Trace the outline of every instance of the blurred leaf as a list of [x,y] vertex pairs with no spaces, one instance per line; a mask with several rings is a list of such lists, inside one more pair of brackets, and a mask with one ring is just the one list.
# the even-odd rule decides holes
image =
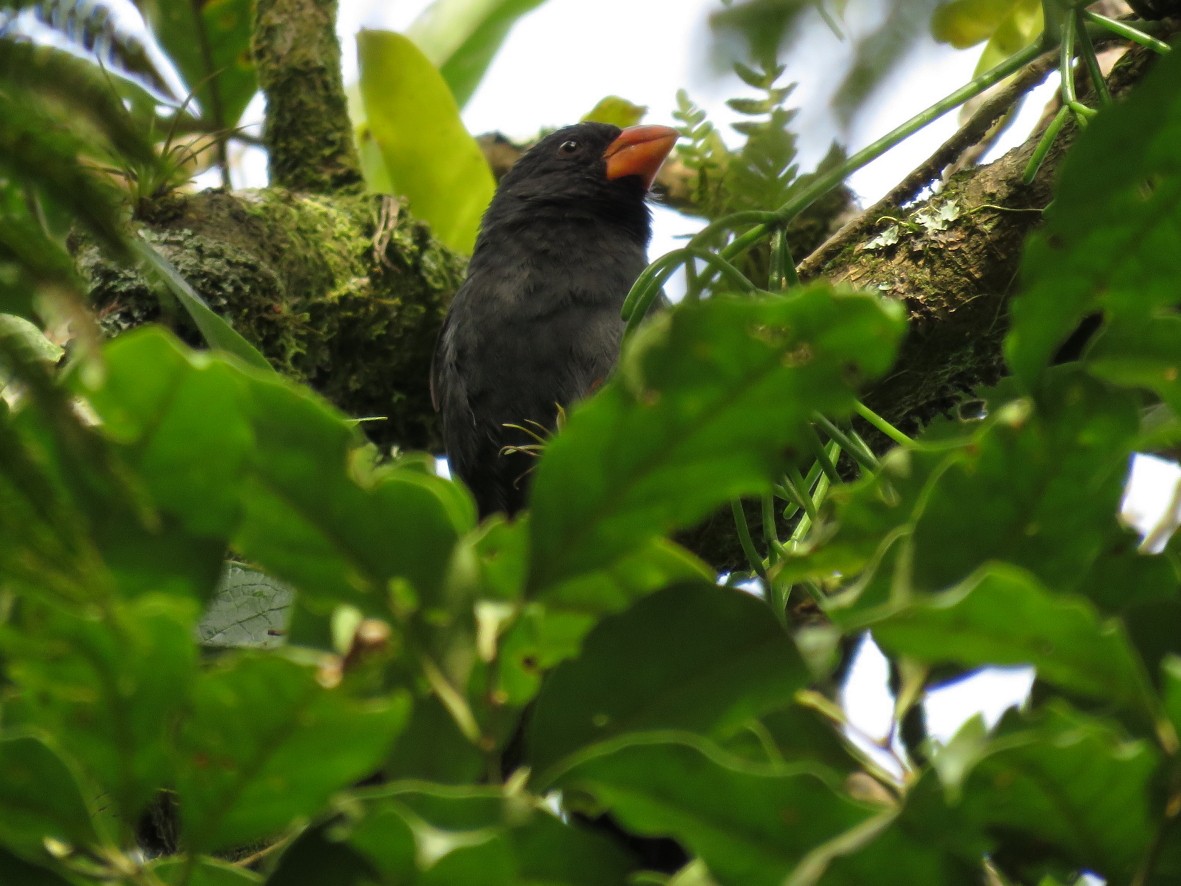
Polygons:
[[1127,100],[1100,112],[1065,158],[1045,227],[1031,238],[1023,262],[1024,292],[1012,303],[1013,324],[1004,348],[1011,368],[1025,385],[1034,387],[1059,347],[1087,314],[1101,312],[1105,325],[1083,359],[1093,373],[1125,383],[1150,387],[1178,408],[1181,392],[1176,382],[1178,345],[1175,280],[1181,277],[1181,251],[1174,247],[1181,238],[1181,157],[1174,148],[1181,136],[1181,93],[1174,87],[1181,75],[1181,56],[1175,53],[1161,59]]
[[638,124],[649,109],[645,106],[636,105],[624,98],[612,95],[601,99],[592,110],[582,117],[582,121],[590,121],[613,124],[621,128],[625,128]]
[[48,114],[68,121],[71,131],[84,136],[92,136],[94,145],[109,144],[117,155],[146,164],[157,160],[150,141],[134,123],[109,78],[96,66],[54,47],[0,37],[0,78],[9,93],[37,99]]
[[665,589],[639,601],[624,613],[605,619],[587,636],[579,657],[558,667],[547,679],[530,721],[528,761],[544,785],[590,746],[646,732],[675,729],[721,738],[771,708],[780,707],[811,678],[788,635],[765,604],[746,594],[710,585],[685,585]]
[[[924,437],[924,445],[911,451],[897,450],[887,457],[878,476],[832,493],[835,516],[802,554],[783,563],[783,580],[807,576],[822,579],[837,571],[850,576],[865,568],[894,569],[897,594],[937,591],[959,583],[989,560],[1010,562],[1034,573],[1049,588],[1074,591],[1087,583],[1103,557],[1116,556],[1129,535],[1115,519],[1137,427],[1137,410],[1126,394],[1073,371],[1060,371],[1046,384],[1046,394],[1035,408],[1026,400],[990,402],[988,419],[960,426],[949,422]],[[865,592],[883,588],[862,582],[834,601],[836,607],[866,606],[882,602]]]
[[621,848],[601,836],[568,826],[547,811],[530,808],[521,798],[506,797],[497,789],[470,786],[450,789],[418,783],[404,786],[393,785],[366,799],[365,817],[353,825],[348,843],[365,854],[389,882],[442,885],[451,884],[568,884],[572,886],[611,886],[624,882],[630,861]]
[[397,691],[384,700],[362,702],[348,697],[342,688],[324,688],[313,669],[273,654],[265,656],[235,658],[205,674],[193,685],[191,711],[183,724],[178,741],[182,756],[176,778],[185,843],[195,850],[222,849],[265,837],[320,809],[331,794],[374,772],[395,736],[404,728],[409,714],[409,698]]
[[588,792],[631,832],[645,836],[671,836],[701,857],[721,883],[780,885],[813,846],[866,822],[875,810],[841,795],[823,776],[802,766],[771,768],[751,767],[694,743],[687,736],[681,741],[669,740],[627,744],[577,763],[559,782],[564,791]]
[[628,342],[616,375],[596,397],[575,409],[566,428],[548,444],[534,485],[530,585],[536,591],[605,566],[653,536],[692,523],[729,498],[758,490],[785,461],[785,452],[806,445],[809,418],[816,410],[837,416],[852,409],[854,387],[888,369],[904,324],[899,306],[867,295],[839,293],[822,284],[787,294],[744,299],[719,295],[698,304],[685,304],[653,320]]
[[225,861],[209,858],[200,857],[192,861],[187,858],[166,858],[153,862],[148,869],[165,884],[180,886],[243,886],[263,883],[263,877],[256,873]]
[[191,637],[196,608],[191,601],[150,595],[108,607],[103,618],[68,613],[56,607],[30,608],[18,624],[7,626],[0,638],[14,685],[20,687],[20,698],[6,706],[7,721],[53,733],[63,750],[79,764],[94,785],[100,785],[124,822],[134,821],[158,789],[167,784],[172,770],[170,729],[186,701],[197,661]]
[[[29,1],[15,6],[33,5],[36,17],[79,49],[91,54],[103,70],[127,78],[139,88],[151,90],[157,99],[179,104],[184,98],[174,92],[168,76],[161,70],[157,60],[164,54],[155,47],[156,52],[149,52],[143,38],[143,29],[125,16],[112,14],[112,3],[36,2]],[[5,6],[12,8],[11,0]]]
[[160,329],[141,329],[120,337],[105,348],[108,373],[104,384],[88,387],[89,400],[104,422],[104,432],[123,445],[133,466],[152,490],[156,502],[197,534],[230,539],[238,553],[277,578],[291,582],[311,600],[344,600],[386,615],[384,593],[391,578],[405,578],[427,604],[441,591],[448,558],[461,530],[474,522],[473,507],[456,485],[412,467],[391,466],[374,470],[353,453],[358,440],[356,429],[316,395],[271,373],[263,375],[211,353],[187,351]]
[[1084,868],[1098,873],[1111,882],[1130,882],[1152,836],[1157,803],[1153,795],[1153,778],[1159,760],[1148,742],[1129,742],[1103,720],[1089,718],[1057,704],[1030,718],[1027,727],[1017,726],[1018,717],[1009,717],[1010,727],[982,747],[980,759],[965,769],[962,782],[949,784],[966,825],[1004,840],[1003,856],[1009,865],[1020,868],[1057,857],[1069,871]]
[[360,71],[360,83],[367,119],[367,136],[377,145],[394,192],[406,198],[415,216],[429,223],[435,236],[451,248],[464,253],[471,253],[482,214],[495,190],[494,180],[479,146],[464,128],[455,101],[433,65],[407,37],[391,32],[363,30],[357,36]]
[[206,0],[198,4],[170,2],[166,0],[134,0],[154,34],[179,70],[187,86],[195,92],[204,119],[215,129],[228,129],[235,126],[258,87],[250,43],[253,20],[253,3],[249,0]]
[[0,129],[0,168],[19,182],[34,186],[55,203],[73,213],[77,221],[117,256],[126,254],[120,193],[78,161],[79,157],[94,157],[94,145],[79,134],[60,125],[60,119],[47,113],[46,109],[18,93],[16,97],[0,90],[0,118],[6,122]]
[[245,647],[270,648],[282,644],[294,597],[294,591],[288,586],[260,572],[231,562],[227,566],[215,595],[197,627],[198,639],[203,645],[213,647]]
[[[537,694],[544,671],[577,654],[584,636],[605,615],[620,611],[647,594],[676,583],[714,580],[714,572],[687,551],[665,539],[651,539],[603,570],[588,573],[543,592],[536,603],[528,604],[502,638],[499,658],[498,686],[509,704],[524,704]],[[524,567],[525,557],[522,550],[520,562]]]
[[[64,760],[48,744],[37,738],[26,736],[0,739],[0,769],[5,775],[0,781],[0,840],[6,849],[17,852],[31,860],[49,860],[44,841],[52,839],[83,850],[100,842],[91,819],[91,814],[77,780]],[[0,874],[6,869],[0,858]]]
[[463,107],[475,91],[495,56],[517,20],[542,4],[545,0],[435,0],[418,15],[405,33],[439,71],[459,106]]
[[878,616],[859,621],[858,627],[869,628],[880,645],[887,651],[933,664],[951,662],[969,667],[1024,664],[1036,666],[1040,678],[1070,692],[1107,700],[1137,714],[1141,721],[1151,725],[1161,716],[1160,707],[1142,663],[1117,620],[1105,620],[1082,598],[1048,593],[1031,575],[999,564],[984,569],[958,588],[896,607]]
[[76,886],[77,880],[68,880],[62,875],[46,868],[29,863],[12,854],[4,847],[0,845],[0,882],[18,884],[22,886]]
[[237,357],[249,366],[266,371],[274,371],[264,356],[232,327],[229,322],[212,311],[204,300],[181,275],[174,265],[147,240],[138,238],[132,241],[136,253],[145,267],[164,284],[189,315],[207,343],[213,348],[222,350]]
[[[346,842],[347,833],[338,822],[328,822],[306,829],[287,846],[283,850],[266,881],[269,886],[305,886],[310,883],[330,883],[334,886],[377,886],[382,882],[379,873],[363,853]],[[400,872],[407,878],[413,868],[413,841],[405,832],[405,825],[399,821],[387,831],[383,853],[389,857],[401,851],[405,860]],[[406,878],[397,882],[406,883]]]
[[[931,20],[931,31],[936,40],[962,50],[987,40],[1005,44],[1010,39],[1009,35],[1024,33],[1030,38],[1040,32],[1041,14],[1040,0],[950,0],[936,9]],[[1010,47],[1006,55],[1026,46],[1030,39],[1026,39],[1018,45]],[[1039,25],[1036,29],[1031,28],[1034,21]]]

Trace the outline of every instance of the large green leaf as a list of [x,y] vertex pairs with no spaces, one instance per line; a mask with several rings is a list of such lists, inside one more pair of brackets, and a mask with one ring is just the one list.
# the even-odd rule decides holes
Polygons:
[[532,499],[530,588],[536,593],[583,573],[601,569],[649,538],[692,523],[729,498],[762,489],[794,449],[806,446],[809,418],[817,411],[840,416],[853,408],[855,387],[888,369],[904,326],[901,306],[868,295],[837,292],[825,285],[814,285],[789,294],[745,298],[721,296],[678,307],[648,323],[626,346],[616,376],[595,398],[575,409],[566,428],[549,443],[539,466]]
[[794,693],[808,683],[810,675],[789,637],[766,604],[744,593],[709,585],[674,586],[641,600],[624,613],[604,620],[585,640],[580,657],[557,668],[547,679],[530,721],[527,759],[544,785],[592,745],[624,739],[637,733],[675,729],[721,738],[767,710],[786,706]]
[[408,698],[397,691],[384,700],[363,702],[349,697],[345,689],[322,686],[315,669],[273,654],[236,658],[202,676],[193,687],[191,708],[180,730],[178,745],[182,753],[176,781],[186,845],[196,850],[211,850],[244,844],[277,831],[320,809],[333,793],[374,772],[395,736],[403,729],[409,714]]
[[192,635],[197,610],[193,601],[152,595],[110,605],[103,619],[44,606],[25,613],[18,625],[10,625],[0,637],[10,676],[20,695],[5,710],[9,724],[42,729],[56,736],[63,750],[81,766],[93,785],[100,786],[124,823],[134,821],[158,789],[168,783],[172,764],[170,750],[171,727],[187,699],[197,660]]
[[999,564],[986,568],[958,588],[893,608],[883,614],[858,621],[857,627],[869,628],[885,650],[929,663],[955,663],[969,667],[1028,664],[1036,667],[1041,678],[1068,691],[1117,704],[1139,716],[1144,723],[1153,724],[1163,715],[1144,667],[1118,621],[1103,618],[1088,601],[1080,597],[1051,594],[1026,572]]
[[1103,111],[1079,138],[1065,159],[1045,228],[1031,239],[1023,263],[1024,292],[1013,302],[1013,326],[1004,348],[1011,367],[1026,385],[1034,385],[1060,345],[1087,314],[1101,313],[1106,325],[1086,358],[1095,373],[1156,388],[1178,404],[1177,361],[1181,339],[1173,313],[1177,299],[1175,283],[1181,273],[1181,165],[1176,146],[1181,138],[1181,93],[1175,86],[1181,76],[1181,56],[1174,52],[1161,60],[1126,101]]
[[408,465],[374,468],[357,453],[358,433],[339,413],[309,391],[271,374],[260,374],[214,354],[188,351],[160,329],[142,329],[121,337],[106,347],[107,377],[84,387],[103,422],[105,433],[118,442],[160,507],[196,534],[232,541],[239,553],[257,562],[267,573],[291,582],[310,599],[343,599],[384,612],[384,591],[392,578],[403,578],[428,602],[440,592],[449,554],[461,531],[475,520],[470,502],[456,486]]
[[0,740],[0,769],[5,775],[0,781],[0,842],[6,848],[34,860],[49,860],[44,841],[52,839],[78,849],[91,848],[100,841],[91,819],[91,814],[76,778],[65,761],[48,744],[37,738],[25,736]]
[[541,5],[545,0],[435,0],[414,20],[405,33],[439,70],[459,107],[464,106],[476,89],[512,27],[519,18]]
[[628,744],[583,760],[565,774],[559,783],[564,790],[588,792],[630,831],[645,836],[671,836],[700,856],[722,884],[781,884],[813,846],[866,822],[875,810],[840,794],[822,773],[800,766],[771,768],[745,765],[689,738]]
[[[798,556],[785,562],[782,577],[824,579],[838,571],[850,578],[861,570],[880,571],[880,583],[864,579],[835,602],[835,606],[876,605],[892,577],[896,593],[933,592],[958,584],[988,561],[1006,561],[1033,572],[1049,588],[1072,591],[1093,587],[1096,574],[1110,574],[1133,538],[1116,519],[1137,427],[1137,405],[1122,392],[1075,371],[1058,371],[1044,385],[1045,396],[1034,403],[1027,399],[989,401],[989,418],[976,423],[944,424],[925,435],[919,448],[890,452],[877,476],[832,493],[835,517]],[[1119,610],[1152,590],[1124,587],[1118,594],[1108,593],[1105,608]]]
[[1129,741],[1103,720],[1089,718],[1058,704],[1040,712],[1024,727],[1015,716],[1000,736],[967,753],[956,770],[940,772],[966,828],[992,834],[1005,848],[997,851],[1020,867],[1057,857],[1068,870],[1088,869],[1103,875],[1110,882],[1132,882],[1134,872],[1154,833],[1154,819],[1162,814],[1154,793],[1158,758],[1149,743]]
[[961,49],[987,41],[974,74],[978,75],[994,67],[1008,57],[1024,48],[1040,35],[1043,29],[1042,0],[952,0],[936,8],[932,17],[932,32],[936,39]]
[[481,217],[496,187],[482,150],[463,126],[454,98],[435,68],[409,38],[392,32],[362,30],[357,37],[361,92],[367,120],[359,136],[363,146],[370,141],[377,146],[394,193],[406,198],[413,215],[429,223],[436,238],[457,251],[471,253]]

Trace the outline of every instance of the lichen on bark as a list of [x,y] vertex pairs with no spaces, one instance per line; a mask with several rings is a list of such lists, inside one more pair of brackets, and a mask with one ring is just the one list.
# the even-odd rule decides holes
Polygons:
[[[230,193],[212,190],[189,196],[173,195],[151,208],[142,232],[207,302],[262,352],[279,372],[313,387],[352,417],[382,416],[382,420],[364,423],[367,434],[383,447],[437,448],[426,370],[445,308],[462,278],[465,261],[432,239],[428,228],[408,215],[393,198],[356,195],[314,196],[270,188]],[[91,296],[103,327],[111,334],[151,320],[165,320],[193,345],[202,345],[200,336],[179,307],[169,301],[136,272],[105,259],[96,248],[85,246],[79,252],[79,265],[90,282]]]

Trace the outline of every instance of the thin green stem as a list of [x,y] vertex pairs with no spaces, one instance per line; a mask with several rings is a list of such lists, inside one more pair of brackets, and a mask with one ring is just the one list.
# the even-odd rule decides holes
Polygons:
[[857,401],[854,407],[856,414],[877,430],[901,446],[913,446],[915,441],[860,401]]
[[816,459],[820,462],[824,474],[834,483],[840,483],[841,479],[835,467],[835,462],[829,455],[824,444],[813,427],[809,424],[807,437],[810,446]]
[[821,427],[829,437],[840,445],[858,464],[865,472],[874,473],[879,467],[878,459],[871,453],[864,449],[864,444],[859,444],[846,432],[825,416],[816,412],[813,416],[813,421]]
[[798,286],[800,282],[788,241],[785,226],[777,226],[772,236],[770,269],[768,287],[771,291],[782,291],[794,286]]
[[1072,112],[1068,106],[1062,106],[1049,125],[1035,148],[1023,173],[1023,183],[1030,184],[1036,176],[1049,151],[1063,126]]
[[1092,83],[1101,106],[1109,106],[1112,102],[1112,98],[1098,60],[1094,44],[1085,25],[1081,9],[1076,9],[1074,15],[1081,55],[1087,68],[1089,77]]
[[[802,476],[798,468],[793,465],[789,468],[786,478],[788,487],[794,494],[798,507],[814,519],[817,515],[815,504],[812,499],[810,491],[814,482]],[[813,464],[813,468],[818,474],[822,469],[818,461]]]
[[1060,91],[1063,104],[1068,106],[1077,101],[1073,70],[1077,21],[1075,15],[1066,15],[1062,23],[1062,36],[1059,46]]
[[1166,43],[1128,24],[1102,15],[1090,10],[1082,10],[1083,17],[1088,21],[1123,38],[1144,46],[1160,54],[1168,54],[1172,48]]
[[767,546],[768,555],[767,559],[768,569],[787,554],[778,537],[778,529],[775,517],[774,496],[769,493],[762,496],[762,517],[764,540]]
[[678,267],[695,259],[701,260],[720,274],[743,292],[754,292],[758,289],[741,271],[721,255],[691,245],[670,252],[656,260],[642,272],[626,298],[620,314],[627,323],[626,333],[630,334],[646,315],[649,308],[658,296],[662,286]]
[[[731,506],[740,543],[746,557],[751,567],[763,581],[766,594],[770,594],[770,583],[767,576],[765,563],[756,550],[745,513],[740,499],[731,499]],[[773,602],[768,595],[768,604]]]
[[[1033,60],[1044,51],[1040,43],[1034,43],[999,64],[908,120],[887,134],[851,156],[839,166],[817,177],[776,211],[775,218],[784,223],[790,220],[848,177],[930,123],[1001,81]],[[766,236],[773,222],[762,221],[733,241],[721,252],[725,258],[732,259]]]

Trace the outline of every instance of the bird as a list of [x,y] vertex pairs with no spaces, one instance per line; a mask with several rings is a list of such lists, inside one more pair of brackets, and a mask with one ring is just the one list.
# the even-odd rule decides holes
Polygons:
[[498,512],[512,516],[525,507],[535,456],[527,449],[556,428],[559,414],[603,384],[618,359],[624,328],[620,314],[625,297],[646,264],[652,217],[646,199],[656,174],[677,140],[678,131],[668,126],[642,125],[625,128],[603,123],[585,122],[555,130],[532,146],[502,178],[482,220],[466,277],[453,298],[437,340],[430,375],[432,401],[441,418],[442,434],[450,468],[473,492],[481,519]]

